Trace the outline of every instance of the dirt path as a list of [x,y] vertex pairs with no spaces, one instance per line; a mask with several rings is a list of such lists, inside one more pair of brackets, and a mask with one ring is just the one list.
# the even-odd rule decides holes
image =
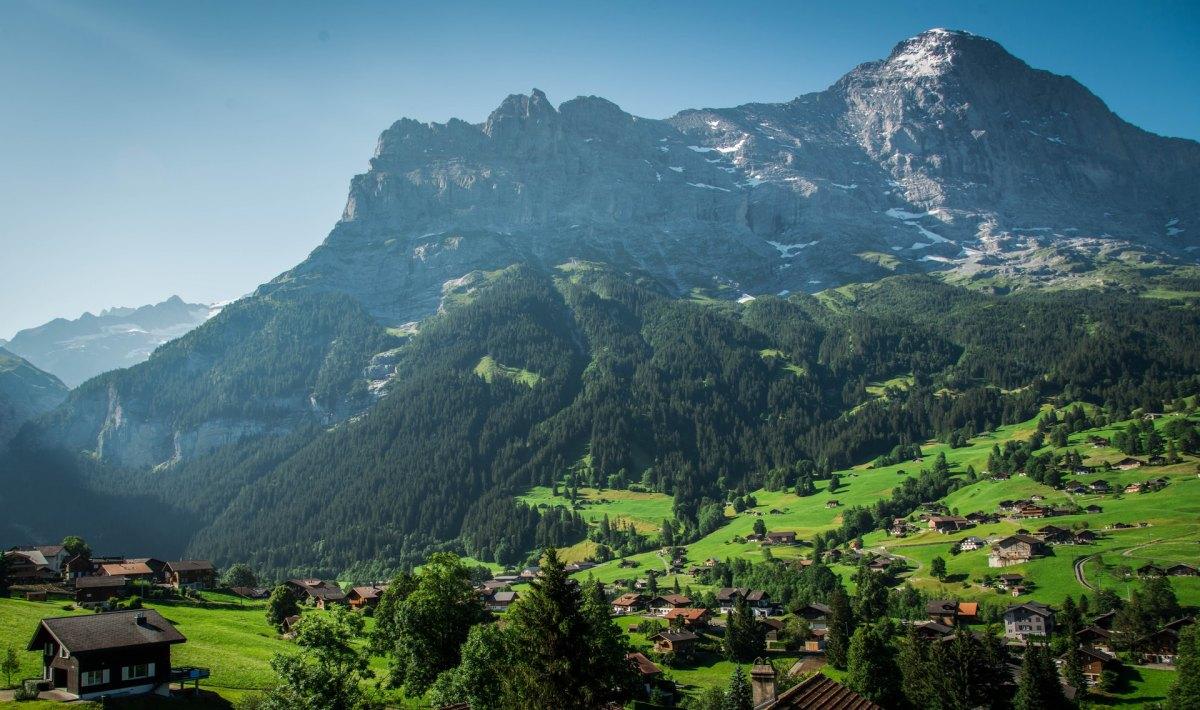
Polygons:
[[1096,588],[1085,579],[1084,566],[1087,562],[1096,557],[1094,554],[1076,560],[1074,564],[1074,574],[1077,582],[1086,589],[1094,591]]

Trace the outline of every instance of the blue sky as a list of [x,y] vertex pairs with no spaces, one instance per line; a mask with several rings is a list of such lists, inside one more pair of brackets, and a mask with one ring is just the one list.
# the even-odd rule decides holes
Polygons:
[[478,122],[508,94],[541,87],[556,103],[584,93],[606,96],[634,114],[663,118],[682,108],[783,100],[824,88],[858,63],[885,56],[898,41],[934,26],[964,29],[991,37],[1034,66],[1075,76],[1127,120],[1158,133],[1200,139],[1200,2],[1012,2],[670,3],[666,2],[530,3],[77,2],[66,0],[0,0],[0,200],[0,279],[0,338],[49,319],[117,305],[142,305],[177,293],[188,300],[217,301],[241,295],[303,259],[339,218],[350,176],[365,169],[379,132],[401,116],[440,121],[455,116]]

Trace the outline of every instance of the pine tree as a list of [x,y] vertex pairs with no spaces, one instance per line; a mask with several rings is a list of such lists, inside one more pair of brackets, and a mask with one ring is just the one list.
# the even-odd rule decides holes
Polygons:
[[740,664],[735,666],[725,698],[724,710],[753,710],[753,694],[748,678]]
[[731,660],[746,662],[751,661],[765,652],[765,634],[763,624],[757,618],[744,595],[738,595],[733,608],[728,615],[723,645],[726,656]]
[[1059,682],[1058,673],[1047,647],[1041,644],[1027,645],[1019,676],[1017,693],[1013,704],[1014,710],[1056,710],[1069,707]]
[[854,633],[849,646],[847,684],[862,696],[884,707],[895,707],[899,702],[901,695],[901,674],[892,648],[882,624],[868,624],[859,627]]
[[1082,659],[1077,645],[1072,641],[1068,647],[1063,668],[1063,675],[1068,684],[1077,691],[1077,698],[1082,699],[1087,693],[1087,684],[1082,667]]
[[940,581],[945,579],[947,572],[945,560],[941,556],[936,556],[931,560],[930,571],[931,575],[936,579]]
[[1187,710],[1200,707],[1200,626],[1192,624],[1181,631],[1176,659],[1176,678],[1167,696],[1167,707],[1171,710]]
[[826,658],[829,664],[838,670],[845,670],[847,666],[850,640],[855,624],[854,614],[848,597],[839,586],[830,598],[829,604],[830,610],[826,643]]
[[931,673],[929,654],[932,646],[917,635],[915,625],[909,624],[904,638],[899,641],[898,661],[902,674],[901,691],[911,707],[920,708],[929,706],[934,693],[935,682]]

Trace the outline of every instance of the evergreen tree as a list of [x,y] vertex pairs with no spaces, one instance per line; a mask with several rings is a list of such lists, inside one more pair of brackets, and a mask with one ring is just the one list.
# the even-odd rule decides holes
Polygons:
[[854,631],[849,648],[847,685],[864,697],[884,707],[894,707],[899,703],[901,695],[901,672],[883,624],[864,624]]
[[757,617],[744,595],[738,595],[732,610],[728,615],[723,644],[726,657],[732,660],[744,662],[752,661],[765,652],[765,632],[764,625]]
[[930,662],[931,645],[916,634],[916,625],[910,624],[904,637],[899,640],[897,658],[902,675],[901,692],[911,707],[920,708],[931,707],[931,700],[936,694],[935,681]]
[[856,623],[849,598],[839,586],[834,592],[829,601],[830,611],[828,619],[828,628],[826,642],[826,658],[829,664],[840,671],[847,668],[850,640]]
[[740,664],[735,667],[731,677],[729,687],[726,693],[723,710],[753,710],[753,696],[752,689],[746,674]]
[[1063,667],[1063,675],[1068,684],[1076,690],[1077,700],[1086,697],[1088,685],[1083,672],[1082,658],[1077,645],[1072,640],[1069,644],[1066,652]]
[[883,576],[862,563],[855,574],[854,581],[857,587],[855,595],[854,607],[855,617],[863,623],[870,623],[878,620],[886,616],[888,607],[888,590],[884,583]]
[[1040,644],[1027,645],[1018,678],[1018,688],[1013,704],[1014,710],[1056,710],[1069,706],[1063,693],[1056,668],[1047,646]]
[[1188,710],[1200,707],[1200,626],[1193,624],[1184,628],[1180,633],[1176,659],[1176,678],[1167,696],[1167,707],[1171,710]]
[[945,560],[941,556],[936,556],[931,560],[930,571],[931,575],[936,579],[940,581],[945,579],[947,572]]

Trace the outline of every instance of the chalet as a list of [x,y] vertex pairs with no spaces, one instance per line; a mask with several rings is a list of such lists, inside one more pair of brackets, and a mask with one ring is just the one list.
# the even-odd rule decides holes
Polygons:
[[721,613],[727,614],[731,613],[739,598],[744,597],[748,603],[758,615],[766,615],[772,607],[769,594],[764,591],[744,588],[719,588],[716,594],[716,599]]
[[626,660],[636,671],[643,685],[643,691],[648,697],[658,685],[662,675],[661,669],[647,657],[643,654],[639,652],[632,652],[625,655]]
[[796,541],[796,533],[793,531],[778,531],[774,532],[769,532],[765,535],[764,544],[794,544]]
[[318,579],[293,579],[285,582],[285,586],[300,600],[313,603],[317,608],[324,609],[333,604],[346,604],[346,595],[337,583],[325,581]]
[[669,622],[675,622],[676,618],[684,628],[702,628],[708,625],[710,610],[703,608],[676,608],[668,611],[664,616]]
[[1094,447],[1101,447],[1110,445],[1110,440],[1107,438],[1093,435],[1088,437],[1088,442]]
[[1003,567],[1027,562],[1037,556],[1045,555],[1045,547],[1042,541],[1032,536],[1021,534],[1017,534],[1003,538],[994,545],[989,555],[989,567]]
[[346,598],[347,602],[351,608],[360,609],[376,606],[379,602],[382,595],[387,590],[387,585],[380,585],[376,585],[358,586],[353,588],[347,593]]
[[265,599],[269,598],[271,589],[263,587],[233,587],[228,590],[233,594],[240,597],[253,600],[260,599]]
[[1158,663],[1159,664],[1174,665],[1179,646],[1179,631],[1173,628],[1165,627],[1144,638],[1140,643],[1142,663]]
[[958,602],[954,600],[930,600],[926,606],[926,613],[930,620],[947,626],[951,626],[955,625],[957,618]]
[[1139,577],[1158,577],[1165,576],[1165,570],[1162,568],[1152,563],[1148,563],[1137,568],[1136,572]]
[[776,696],[773,668],[767,667],[766,672],[756,676],[752,674],[752,684],[753,706],[759,710],[814,710],[824,708],[834,709],[873,710],[882,710],[881,706],[861,696],[852,690],[823,674],[817,673],[809,677]]
[[493,612],[502,612],[507,610],[519,597],[518,592],[512,591],[496,591],[489,596],[484,598],[485,608]]
[[13,547],[10,551],[16,552],[29,559],[36,565],[44,566],[56,573],[61,572],[63,566],[70,556],[62,545],[43,545],[24,548]]
[[1003,589],[1011,589],[1020,585],[1024,578],[1023,575],[1015,573],[1006,573],[998,576],[998,582]]
[[1083,674],[1088,684],[1093,685],[1098,684],[1102,672],[1108,670],[1117,671],[1120,667],[1120,662],[1106,651],[1093,647],[1085,646],[1079,649],[1079,653]]
[[1130,457],[1126,457],[1112,465],[1114,468],[1124,471],[1139,468],[1143,465],[1142,461],[1138,459]]
[[498,575],[494,576],[493,581],[501,583],[503,585],[510,585],[521,581],[520,575],[505,574],[507,575]]
[[958,544],[960,551],[973,551],[981,549],[986,546],[986,541],[979,537],[975,536],[970,536],[960,541]]
[[1093,473],[1093,468],[1085,465],[1077,465],[1079,466],[1074,466],[1071,470],[1073,474],[1078,475],[1088,475]]
[[1088,488],[1081,484],[1075,483],[1065,487],[1066,492],[1077,495],[1080,495],[1088,493]]
[[1115,610],[1096,615],[1093,619],[1092,624],[1100,628],[1107,629],[1111,629],[1116,615]]
[[540,566],[531,566],[522,570],[519,575],[519,578],[524,581],[529,581],[540,575]]
[[1047,525],[1038,529],[1037,536],[1047,543],[1056,544],[1072,541],[1072,536],[1071,531],[1054,525]]
[[965,516],[968,521],[976,525],[988,523],[997,521],[997,516],[982,512],[976,511]]
[[1103,510],[1101,506],[1093,504],[1090,504],[1083,509],[1085,513],[1090,514],[1097,514],[1102,512]]
[[1095,542],[1097,538],[1097,534],[1090,530],[1085,529],[1074,533],[1073,540],[1075,544],[1090,544]]
[[840,503],[837,499],[831,499],[825,503],[825,507],[830,509],[839,507]]
[[978,619],[978,602],[958,602],[957,618],[960,623],[975,623]]
[[765,639],[769,642],[779,640],[779,634],[784,630],[784,623],[781,619],[768,618],[764,618],[760,620],[765,633]]
[[42,651],[43,679],[74,700],[151,693],[169,695],[169,684],[175,677],[171,664],[171,646],[185,642],[184,636],[154,610],[131,610],[101,614],[43,619],[28,644],[27,651]]
[[1024,642],[1031,637],[1039,637],[1048,638],[1054,629],[1054,612],[1047,606],[1033,601],[1008,607],[1004,612],[1005,634],[1007,638]]
[[1089,486],[1090,490],[1094,493],[1107,493],[1111,491],[1111,487],[1107,481],[1103,479],[1099,479],[1090,483]]
[[1048,511],[1044,508],[1039,506],[1028,505],[1020,508],[1017,512],[1017,516],[1023,518],[1034,519],[1046,517]]
[[118,561],[137,564],[139,563],[144,564],[151,569],[155,580],[160,580],[165,578],[165,570],[166,562],[153,557],[146,557],[144,558],[126,558]]
[[1138,494],[1146,492],[1148,489],[1143,484],[1134,482],[1127,485],[1124,489],[1124,493],[1129,494]]
[[39,554],[30,554],[26,552],[11,551],[3,553],[8,568],[6,579],[8,583],[26,583],[33,584],[57,581],[61,576],[41,561],[45,558]]
[[92,604],[105,602],[112,598],[123,598],[129,594],[129,580],[124,577],[99,576],[81,577],[75,580],[75,599],[78,604]]
[[827,627],[828,617],[831,612],[830,607],[822,603],[812,602],[797,610],[796,615],[803,617],[812,629],[823,629]]
[[627,593],[616,598],[611,602],[612,608],[612,613],[616,615],[625,615],[633,613],[645,607],[646,601],[642,595],[634,593]]
[[298,615],[291,615],[284,618],[281,625],[284,636],[290,638],[294,637],[298,629],[298,625],[301,619],[301,615],[297,614]]
[[660,595],[653,598],[650,603],[650,607],[657,616],[664,616],[672,609],[689,608],[692,604],[692,600],[684,595],[670,593],[668,594]]
[[178,589],[207,589],[215,586],[216,573],[213,564],[206,560],[184,560],[165,563],[164,570],[165,578],[168,583]]
[[958,531],[965,528],[970,527],[971,523],[966,518],[959,516],[932,516],[929,520],[928,525],[930,529],[944,534]]
[[918,638],[931,641],[939,639],[953,634],[954,630],[952,626],[937,621],[931,620],[914,623],[913,627]]
[[653,635],[648,639],[654,643],[654,650],[659,653],[672,653],[676,655],[685,657],[690,656],[699,638],[695,633],[685,630],[668,630]]
[[64,580],[69,580],[93,574],[94,569],[94,565],[91,559],[84,555],[77,555],[67,560],[63,565],[62,572]]
[[1165,568],[1165,573],[1169,576],[1197,576],[1200,572],[1195,566],[1184,563],[1179,563]]
[[1076,642],[1082,645],[1097,648],[1111,654],[1113,652],[1112,643],[1112,631],[1093,625],[1084,628],[1078,631],[1075,636]]
[[126,561],[117,563],[100,564],[99,573],[108,576],[120,576],[125,577],[132,581],[140,580],[150,582],[155,580],[156,576],[153,570],[146,562],[136,561]]

